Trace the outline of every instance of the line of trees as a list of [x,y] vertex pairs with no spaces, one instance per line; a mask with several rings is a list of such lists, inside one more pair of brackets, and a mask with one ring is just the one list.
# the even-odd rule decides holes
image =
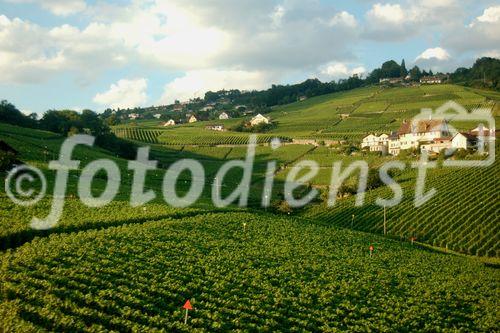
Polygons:
[[[406,78],[409,74],[409,80],[417,82],[424,76],[439,74],[446,75],[442,73],[435,73],[431,70],[424,70],[415,65],[411,69],[407,69],[404,58],[400,64],[393,60],[385,61],[380,68],[376,68],[363,79],[355,75],[349,78],[336,81],[326,82],[322,82],[317,79],[309,79],[301,83],[289,85],[273,85],[268,90],[244,92],[236,89],[230,90],[223,90],[215,92],[210,91],[205,94],[204,99],[206,103],[214,102],[225,97],[237,104],[243,104],[257,106],[264,106],[268,107],[295,102],[303,96],[308,97],[312,97],[330,93],[348,90],[364,86],[378,83],[381,78]],[[499,82],[500,76],[500,59],[484,57],[477,60],[471,68],[459,68],[454,72],[448,74],[449,82],[471,86],[479,86],[485,88],[500,90]]]
[[6,123],[23,127],[46,130],[66,136],[70,136],[76,134],[89,134],[96,138],[95,144],[100,147],[111,151],[124,158],[135,158],[136,148],[132,143],[118,138],[112,133],[109,127],[99,115],[93,111],[89,110],[84,110],[80,113],[72,110],[50,110],[44,113],[41,119],[37,120],[36,114],[26,116],[11,103],[5,100],[0,102],[0,122]]

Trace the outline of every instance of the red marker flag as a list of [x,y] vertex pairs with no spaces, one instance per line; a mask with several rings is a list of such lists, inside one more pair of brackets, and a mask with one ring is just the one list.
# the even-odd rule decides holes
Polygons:
[[193,308],[190,302],[190,300],[187,300],[183,306],[184,309],[188,310],[192,310]]

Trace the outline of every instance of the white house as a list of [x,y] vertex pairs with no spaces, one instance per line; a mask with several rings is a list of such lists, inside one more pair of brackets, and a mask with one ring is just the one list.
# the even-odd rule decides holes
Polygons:
[[398,131],[398,137],[400,144],[400,150],[418,148],[419,144],[427,142],[431,142],[435,139],[438,139],[451,136],[450,135],[446,121],[442,119],[435,120],[429,119],[431,120],[419,120],[416,124],[411,122],[405,121],[403,122]]
[[425,76],[420,79],[420,83],[425,84],[441,84],[443,80],[442,77],[436,76]]
[[[445,148],[451,148],[451,139],[449,130],[446,121],[442,120],[420,120],[415,123],[404,121],[397,132],[390,133],[392,135],[383,134],[379,136],[371,134],[362,139],[361,148],[368,147],[370,151],[376,151],[387,152],[392,155],[398,155],[401,150],[410,149],[417,149],[420,145],[422,150],[434,151],[438,151]],[[422,148],[423,144],[426,146]]]
[[172,126],[176,125],[175,121],[172,119],[169,120],[163,124],[164,127],[171,126]]
[[188,123],[192,123],[197,122],[197,118],[193,115],[191,115],[188,120]]
[[161,114],[154,114],[153,117],[157,119],[160,119],[161,118]]
[[267,124],[269,123],[269,119],[260,114],[258,114],[250,120],[250,124],[251,126],[255,126],[261,124]]
[[223,125],[209,125],[205,127],[206,129],[216,131],[224,131],[225,129]]
[[129,113],[129,118],[134,120],[140,118],[140,115],[136,113],[131,113],[130,115]]
[[369,148],[370,151],[375,152],[379,152],[386,153],[388,149],[388,145],[389,137],[387,134],[382,134],[379,136],[372,134],[367,135],[362,141],[361,148]]
[[469,133],[458,133],[453,136],[453,137],[451,141],[451,147],[457,149],[466,149],[478,147],[477,146],[478,141],[477,136]]
[[399,155],[401,148],[401,144],[398,136],[396,131],[395,133],[391,133],[391,136],[389,137],[388,144],[388,150],[389,154],[394,155],[394,156]]
[[222,112],[219,116],[218,118],[221,120],[226,120],[230,118],[228,114],[226,112]]
[[420,146],[421,152],[427,151],[429,153],[438,153],[442,150],[452,148],[452,140],[449,138],[442,138],[438,139],[433,139],[432,142],[427,143],[423,144]]

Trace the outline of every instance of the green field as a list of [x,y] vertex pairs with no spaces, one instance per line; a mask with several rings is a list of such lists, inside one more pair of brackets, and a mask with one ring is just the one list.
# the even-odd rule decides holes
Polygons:
[[[415,116],[421,107],[435,107],[452,98],[470,108],[490,107],[498,118],[499,93],[447,85],[400,88],[371,87],[321,96],[274,108],[269,116],[278,123],[277,129],[259,135],[250,183],[249,207],[215,208],[211,201],[214,177],[224,163],[245,158],[249,133],[206,131],[204,122],[163,129],[153,121],[114,127],[114,133],[138,145],[151,147],[151,157],[158,161],[159,168],[147,174],[146,185],[157,197],[145,206],[131,207],[129,202],[133,176],[127,161],[101,148],[77,146],[72,157],[83,161],[78,169],[70,173],[64,213],[59,224],[51,230],[37,231],[30,228],[31,217],[44,217],[49,213],[52,196],[48,196],[32,207],[17,206],[7,197],[3,185],[0,191],[0,332],[62,331],[81,332],[121,331],[133,332],[250,331],[285,331],[492,332],[499,331],[500,231],[498,202],[500,166],[498,162],[487,168],[439,168],[429,170],[425,189],[436,188],[437,195],[417,209],[413,205],[416,171],[409,166],[417,157],[402,157],[407,169],[394,176],[403,191],[402,203],[386,209],[386,233],[384,237],[384,209],[374,204],[377,197],[388,198],[394,193],[384,185],[367,191],[364,206],[355,207],[353,195],[338,199],[335,207],[329,207],[319,198],[304,208],[285,213],[272,207],[265,209],[258,207],[262,199],[264,178],[268,162],[276,161],[278,167],[271,196],[273,206],[283,198],[285,180],[292,167],[301,161],[312,160],[319,164],[319,173],[307,184],[322,192],[330,184],[332,162],[342,161],[344,167],[357,160],[364,160],[374,169],[395,158],[361,152],[345,153],[345,145],[323,146],[288,144],[292,139],[345,140],[354,145],[369,132],[386,132],[397,129],[402,120]],[[47,163],[58,156],[63,137],[53,133],[0,124],[0,138],[17,150],[21,161],[39,167],[47,177],[49,194],[56,176]],[[97,209],[84,206],[77,197],[78,179],[85,165],[97,159],[111,159],[118,164],[122,177],[118,197],[111,204]],[[165,203],[162,196],[162,181],[167,168],[180,159],[193,159],[201,163],[205,171],[205,179],[194,179],[188,174],[181,174],[176,189],[179,195],[185,194],[193,182],[202,182],[204,187],[200,199],[190,208],[174,208]],[[232,169],[222,181],[221,193],[228,196],[242,179],[242,169]],[[184,324],[183,304],[189,298],[193,306],[188,323]],[[104,189],[106,178],[96,177],[93,182],[96,194]],[[284,145],[274,150],[268,143],[275,137],[280,137]],[[458,128],[469,129],[471,123],[458,123]],[[231,119],[231,125],[243,119]],[[350,114],[342,120],[339,114]],[[371,257],[369,246],[375,246]]]

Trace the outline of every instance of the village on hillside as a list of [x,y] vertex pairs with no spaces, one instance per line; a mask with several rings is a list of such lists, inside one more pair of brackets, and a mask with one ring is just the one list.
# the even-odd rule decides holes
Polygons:
[[365,149],[371,152],[378,152],[384,155],[388,154],[396,156],[400,154],[403,150],[419,149],[420,152],[426,152],[429,154],[438,154],[442,151],[448,149],[483,149],[485,142],[485,138],[495,138],[495,128],[490,129],[481,125],[467,132],[458,132],[454,133],[449,129],[448,122],[443,119],[431,119],[427,120],[419,120],[415,122],[404,120],[399,129],[389,134],[384,133],[377,135],[372,133],[364,137],[361,144],[361,149]]

